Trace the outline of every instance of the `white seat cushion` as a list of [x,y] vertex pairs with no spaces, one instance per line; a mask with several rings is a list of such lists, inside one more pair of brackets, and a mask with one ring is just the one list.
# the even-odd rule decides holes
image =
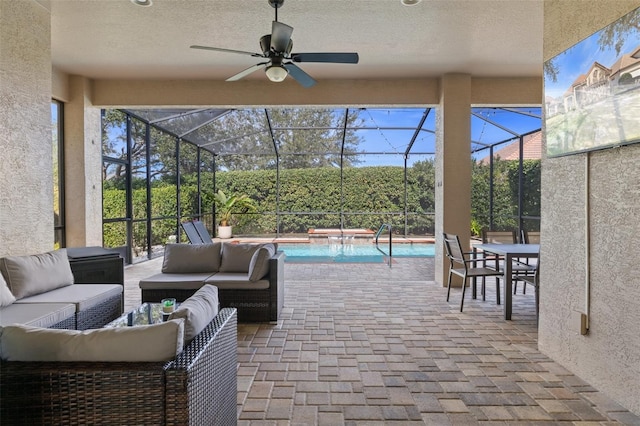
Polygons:
[[111,298],[122,294],[123,290],[123,286],[118,284],[73,284],[73,285],[56,289],[43,293],[17,300],[14,304],[31,303],[66,303],[75,304],[78,312],[91,308]]
[[254,281],[250,281],[247,273],[230,273],[220,272],[214,275],[213,275],[206,280],[204,283],[214,285],[220,289],[246,289],[250,290],[261,289],[266,289],[270,287],[269,280],[265,279]]
[[175,274],[167,273],[160,273],[139,281],[139,287],[142,289],[199,289],[212,274],[210,273]]
[[18,303],[5,307],[0,310],[0,326],[6,326],[14,324],[19,324],[28,325],[36,327],[48,328],[62,321],[75,316],[76,308],[75,304],[64,304],[36,303],[31,304],[21,303]]

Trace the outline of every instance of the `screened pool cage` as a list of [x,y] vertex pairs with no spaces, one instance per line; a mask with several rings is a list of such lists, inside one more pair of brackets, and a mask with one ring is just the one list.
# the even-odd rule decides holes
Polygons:
[[[212,236],[216,236],[221,207],[214,202],[214,194],[221,191],[227,196],[246,194],[253,202],[253,206],[232,213],[233,236],[254,237],[306,238],[311,229],[364,229],[376,231],[382,224],[391,224],[394,234],[401,236],[428,236],[434,234],[435,190],[436,108],[263,108],[259,109],[189,109],[107,110],[102,111],[103,183],[103,234],[105,247],[119,248],[129,263],[160,255],[166,243],[187,241],[181,229],[180,222],[197,219],[203,222]],[[537,230],[539,226],[540,158],[540,108],[474,108],[471,117],[470,166],[473,170],[472,193],[472,233],[484,228]]]

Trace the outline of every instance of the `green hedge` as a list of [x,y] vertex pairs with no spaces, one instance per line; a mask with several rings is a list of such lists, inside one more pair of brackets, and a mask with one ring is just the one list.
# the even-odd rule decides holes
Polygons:
[[[342,191],[340,169],[332,167],[281,170],[279,195],[276,186],[276,170],[216,172],[216,190],[221,189],[226,193],[245,193],[255,200],[258,207],[258,213],[241,217],[233,233],[244,235],[270,235],[275,233],[278,226],[282,234],[305,233],[311,228],[340,228],[340,211],[344,212],[344,227],[376,229],[383,223],[392,223],[396,233],[404,233],[405,219],[404,168],[391,166],[349,167],[342,171]],[[188,176],[183,176],[180,188],[180,216],[177,215],[178,200],[176,186],[167,182],[156,182],[151,190],[152,245],[164,245],[174,235],[180,219],[197,215],[198,207],[197,187]],[[434,234],[435,188],[435,172],[433,161],[416,162],[413,167],[407,169],[407,234],[430,235]],[[510,216],[517,215],[518,161],[496,161],[494,173],[494,228],[517,228],[517,219]],[[472,177],[472,226],[479,229],[489,226],[488,166],[474,162]],[[529,160],[524,162],[525,172],[525,196],[524,214],[538,216],[540,209],[539,200],[540,162]],[[135,222],[146,219],[147,190],[143,188],[133,191],[134,243],[138,251],[145,250],[146,222]],[[104,218],[122,218],[126,216],[125,191],[120,189],[104,188]],[[104,237],[106,246],[124,245],[123,224],[105,224]],[[204,215],[211,212],[213,188],[203,186],[202,202]]]

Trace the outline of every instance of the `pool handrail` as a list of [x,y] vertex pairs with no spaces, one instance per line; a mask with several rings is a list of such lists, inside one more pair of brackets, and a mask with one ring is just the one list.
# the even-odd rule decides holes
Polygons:
[[[387,255],[389,260],[388,259],[388,264],[391,269],[392,263],[392,225],[386,223],[381,225],[375,235],[375,243],[376,249],[382,253],[383,255]],[[385,228],[389,229],[388,230],[388,240],[389,250],[388,254],[383,251],[379,246],[379,237]]]

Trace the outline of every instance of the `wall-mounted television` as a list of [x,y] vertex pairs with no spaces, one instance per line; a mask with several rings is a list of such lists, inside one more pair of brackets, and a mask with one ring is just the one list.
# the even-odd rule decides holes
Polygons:
[[560,156],[640,142],[640,8],[638,8],[544,63],[545,124],[548,157]]

